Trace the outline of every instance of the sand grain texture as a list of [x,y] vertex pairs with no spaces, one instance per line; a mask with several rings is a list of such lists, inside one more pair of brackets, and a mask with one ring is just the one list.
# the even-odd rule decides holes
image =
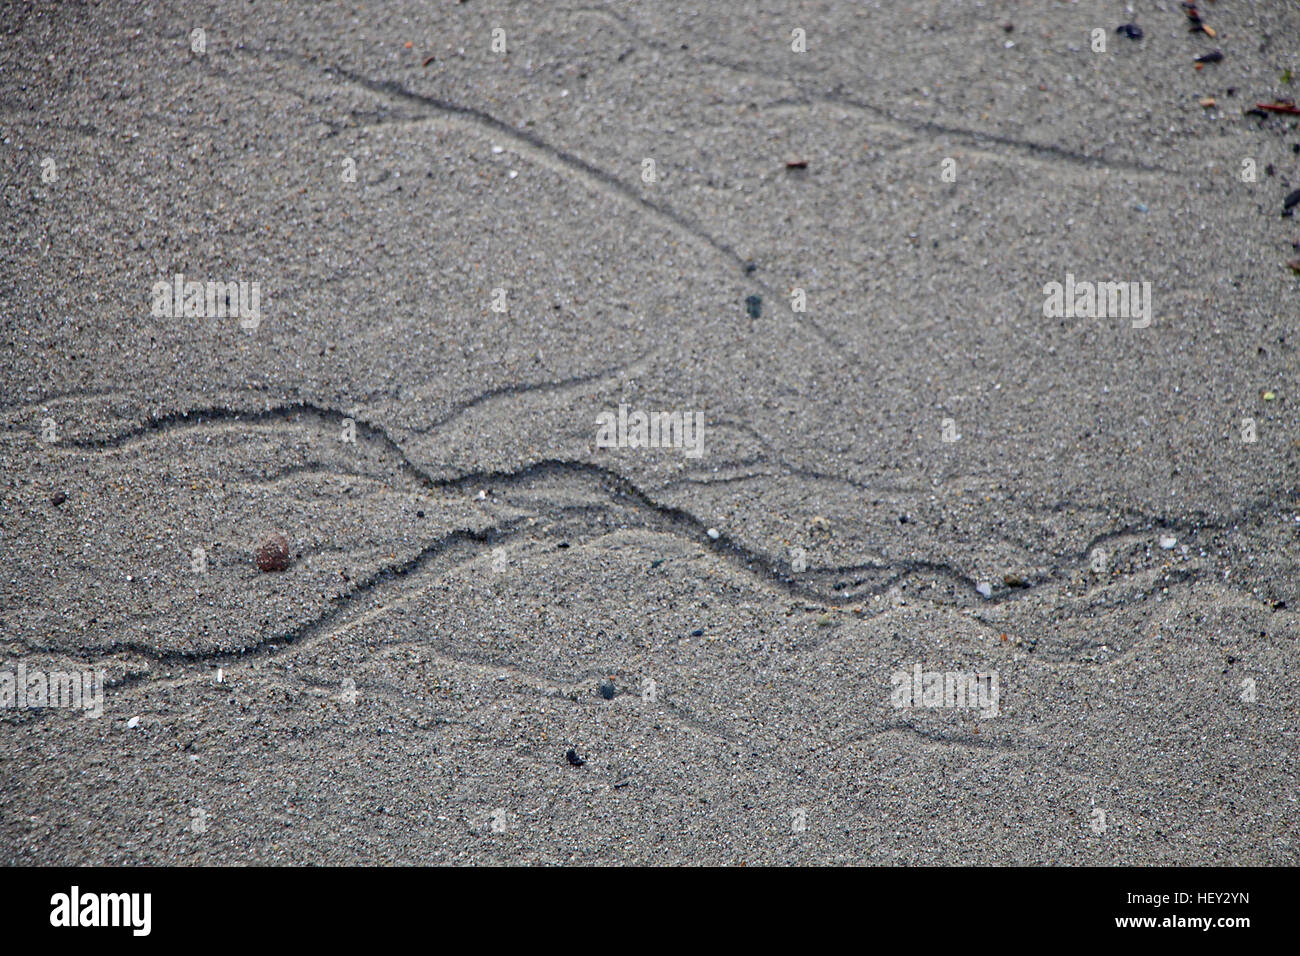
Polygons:
[[[13,4],[0,9],[0,166],[5,188],[0,288],[0,555],[0,665],[106,671],[102,718],[55,709],[0,711],[0,863],[1296,864],[1300,503],[1294,219],[1280,215],[1300,176],[1296,119],[1242,111],[1291,94],[1281,73],[1300,69],[1300,5],[1214,3],[1215,40],[1189,35],[1177,4],[1136,3],[1143,40],[1125,39],[1113,4],[915,3],[538,4],[204,5],[172,0],[148,5]],[[1002,714],[891,706],[891,674],[913,667],[999,672]],[[151,286],[174,276],[260,282],[261,319],[151,316]],[[1155,321],[1043,317],[1044,284],[1077,279],[1152,283]],[[618,408],[704,413],[705,451],[597,447],[596,415]],[[287,570],[259,573],[253,549],[277,529],[290,542]]]

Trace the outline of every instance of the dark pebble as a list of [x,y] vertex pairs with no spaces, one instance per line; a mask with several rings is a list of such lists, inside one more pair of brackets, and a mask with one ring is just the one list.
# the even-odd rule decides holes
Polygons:
[[422,510],[419,510],[416,512],[417,518],[424,518],[425,514]]
[[704,633],[703,629],[696,629],[691,632],[690,636],[695,637],[703,637]]
[[55,506],[59,506],[66,502],[67,498],[66,494],[60,491],[55,493],[51,498],[51,503]]
[[1285,198],[1283,206],[1284,211],[1289,211],[1298,204],[1300,204],[1300,188],[1293,191]]
[[584,765],[586,761],[578,755],[575,749],[569,748],[566,754],[566,758],[569,764],[575,767],[580,767]]
[[600,696],[606,700],[614,699],[616,692],[615,684],[611,681],[599,684],[598,689]]
[[288,542],[280,533],[271,533],[262,540],[257,549],[255,557],[258,568],[263,572],[282,571],[288,568],[289,562]]
[[747,297],[745,301],[746,309],[750,318],[757,319],[761,317],[762,303],[762,296],[754,294]]
[[1121,34],[1132,40],[1139,40],[1143,38],[1144,34],[1141,28],[1136,23],[1123,24],[1116,28],[1116,33]]
[[1220,62],[1224,59],[1224,55],[1219,49],[1195,58],[1195,62],[1202,63],[1215,63]]
[[757,264],[751,261],[746,263],[744,269],[747,274],[753,274],[757,269]]

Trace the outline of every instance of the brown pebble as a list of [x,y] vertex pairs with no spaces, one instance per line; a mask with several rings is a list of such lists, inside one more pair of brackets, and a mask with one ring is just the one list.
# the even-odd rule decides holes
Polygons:
[[67,495],[61,491],[55,493],[51,498],[51,503],[55,506],[61,506],[67,499]]
[[259,568],[262,572],[282,571],[288,568],[289,562],[288,543],[284,536],[278,533],[271,533],[262,540],[256,551],[256,561]]

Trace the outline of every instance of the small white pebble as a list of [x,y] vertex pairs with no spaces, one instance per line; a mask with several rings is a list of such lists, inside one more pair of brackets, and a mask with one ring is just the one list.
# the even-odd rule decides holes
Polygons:
[[720,532],[715,528],[708,528],[707,533],[708,537],[716,541],[720,536]]
[[493,144],[490,151],[494,154],[500,154],[504,152],[504,148]]
[[138,727],[139,723],[139,716],[134,716],[128,720],[127,725],[128,729],[134,729]]
[[981,594],[985,598],[991,598],[992,592],[992,588],[990,584],[986,582],[979,582],[976,587],[977,592]]
[[1160,547],[1165,550],[1171,550],[1177,545],[1177,537],[1165,535],[1167,536],[1161,536],[1159,540]]

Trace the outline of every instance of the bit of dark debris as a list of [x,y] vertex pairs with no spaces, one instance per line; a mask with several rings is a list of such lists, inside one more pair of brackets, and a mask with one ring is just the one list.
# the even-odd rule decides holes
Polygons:
[[801,159],[796,160],[790,160],[785,163],[785,168],[788,170],[806,170],[808,166],[808,161]]
[[598,691],[601,697],[606,700],[612,700],[616,694],[616,687],[612,681],[607,681],[602,683],[598,687]]
[[570,547],[570,543],[566,541],[562,541],[556,545],[557,549],[567,549]]
[[1005,33],[1012,33],[1015,28],[1013,23],[1003,23],[1002,28]]
[[255,555],[256,563],[259,569],[264,572],[275,572],[287,570],[289,564],[289,556],[288,543],[284,536],[277,532],[273,532],[264,537],[258,546]]
[[57,507],[66,502],[67,498],[66,494],[61,491],[55,493],[51,498],[51,504]]
[[1134,23],[1125,23],[1116,28],[1116,33],[1121,34],[1132,40],[1142,40],[1144,33],[1140,26]]
[[704,633],[703,629],[696,629],[691,632],[689,636],[696,637],[703,637]]
[[750,318],[757,319],[761,317],[762,307],[762,296],[755,294],[746,297],[745,303],[747,312]]
[[1292,99],[1278,99],[1271,102],[1257,102],[1255,105],[1255,110],[1294,115],[1300,115],[1300,110]]
[[752,261],[747,261],[744,267],[745,274],[753,274],[757,269],[757,264]]
[[417,510],[416,514],[417,518],[423,518],[425,517],[425,513],[421,510]]
[[1004,583],[1007,587],[1014,588],[1026,588],[1030,587],[1030,583],[1018,575],[1012,574],[1007,574],[1003,576]]
[[1290,211],[1298,204],[1300,204],[1300,189],[1296,189],[1286,196],[1283,206],[1284,211]]
[[1224,55],[1221,51],[1216,50],[1195,58],[1195,62],[1200,63],[1215,63],[1223,61]]
[[1204,25],[1198,10],[1196,4],[1192,2],[1184,2],[1181,4],[1189,22],[1189,32],[1201,32],[1205,30]]
[[575,767],[582,767],[586,761],[578,755],[574,748],[569,748],[565,756],[569,764]]

